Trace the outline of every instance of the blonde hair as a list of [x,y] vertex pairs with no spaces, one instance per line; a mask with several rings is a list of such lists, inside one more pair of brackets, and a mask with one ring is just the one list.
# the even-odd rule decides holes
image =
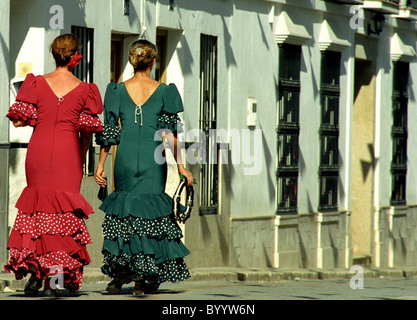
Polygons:
[[150,66],[151,66],[153,62],[157,55],[157,50],[156,46],[152,43],[146,40],[141,39],[134,42],[130,45],[129,50],[129,56],[128,58],[130,63],[134,69],[134,71],[141,71],[145,70]]
[[70,62],[71,58],[82,46],[75,35],[71,34],[64,34],[56,37],[50,46],[50,49],[55,60],[57,66],[66,66]]

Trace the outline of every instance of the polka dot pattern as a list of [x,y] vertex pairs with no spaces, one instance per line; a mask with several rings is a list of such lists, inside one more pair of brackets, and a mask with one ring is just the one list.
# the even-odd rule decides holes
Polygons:
[[122,128],[118,125],[103,125],[103,129],[100,133],[96,133],[96,143],[100,145],[115,145],[120,143],[120,139]]
[[171,131],[172,132],[183,132],[183,124],[180,118],[177,114],[162,114],[158,120],[157,128],[160,129],[167,129]]
[[172,282],[183,281],[189,278],[190,274],[184,260],[181,258],[169,260],[159,264],[155,264],[155,259],[151,256],[140,253],[129,257],[126,253],[119,256],[113,256],[109,254],[104,254],[104,263],[102,270],[111,277],[114,277],[122,270],[130,272],[133,278],[149,278],[158,279],[155,281],[159,283],[166,282]]
[[19,211],[13,228],[23,234],[27,234],[36,239],[45,234],[59,234],[65,236],[72,236],[75,240],[79,240],[81,244],[93,243],[91,239],[83,219],[76,217],[72,212],[51,214],[43,212],[37,212],[34,214],[24,213]]
[[124,219],[120,219],[114,216],[106,215],[103,225],[103,233],[105,239],[110,239],[121,238],[125,241],[129,241],[132,236],[136,235],[159,239],[167,238],[168,239],[175,239],[183,237],[181,230],[177,225],[173,223],[170,217],[164,217],[153,220],[145,219],[138,217],[132,217],[130,216]]
[[44,279],[49,275],[57,274],[50,271],[54,270],[58,265],[64,274],[64,287],[71,291],[76,291],[81,288],[83,272],[83,264],[63,251],[57,251],[42,255],[38,255],[32,250],[25,248],[21,250],[14,248],[10,248],[10,259],[6,266],[6,270],[10,270],[12,265],[14,270],[16,279],[19,280],[24,278],[27,274],[30,267],[35,266],[37,270],[37,277]]
[[8,113],[6,116],[11,120],[19,120],[25,122],[25,124],[32,126],[35,126],[38,120],[37,115],[37,111],[36,107],[32,104],[25,102],[21,101],[17,101],[9,108]]
[[84,112],[81,112],[78,125],[79,127],[79,131],[88,133],[101,132],[103,129],[102,125],[103,125],[101,121],[97,115],[91,115]]
[[5,267],[6,271],[14,272],[17,280],[21,279],[27,275],[29,269],[35,267],[37,276],[42,279],[46,278],[55,267],[59,266],[64,274],[64,287],[71,291],[78,291],[81,287],[83,271],[83,266],[89,263],[90,259],[87,252],[85,244],[92,243],[92,241],[83,219],[76,216],[73,212],[57,213],[35,212],[37,213],[26,213],[19,211],[14,224],[10,237],[12,245],[9,248],[10,254],[10,258]]
[[158,283],[169,281],[172,282],[181,281],[187,279],[190,275],[187,267],[182,256],[186,254],[188,250],[183,250],[179,244],[183,235],[177,223],[169,216],[152,219],[146,219],[132,215],[121,218],[116,215],[106,214],[103,224],[104,244],[103,248],[104,260],[102,271],[111,277],[116,277],[119,272],[128,272],[135,277],[142,277],[146,279],[158,279]]

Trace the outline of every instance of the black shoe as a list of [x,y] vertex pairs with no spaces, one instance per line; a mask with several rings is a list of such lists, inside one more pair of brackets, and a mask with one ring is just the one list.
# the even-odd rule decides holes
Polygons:
[[43,296],[50,297],[61,297],[62,295],[60,291],[61,290],[56,289],[52,289],[48,288],[50,289],[44,289],[43,292]]
[[132,282],[132,280],[130,276],[129,277],[126,273],[122,273],[115,277],[107,286],[106,289],[107,292],[112,294],[116,294],[120,292],[123,285]]
[[29,280],[25,286],[24,291],[25,295],[30,296],[35,296],[37,295],[39,290],[42,286],[42,280],[33,276],[29,279]]
[[138,279],[135,279],[135,286],[133,290],[133,295],[150,294],[155,293],[159,287],[160,284],[157,282],[146,280],[142,278]]

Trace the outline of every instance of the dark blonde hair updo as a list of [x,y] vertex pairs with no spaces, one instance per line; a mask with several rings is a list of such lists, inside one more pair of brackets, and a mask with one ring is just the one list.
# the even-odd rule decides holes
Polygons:
[[134,42],[130,45],[129,50],[129,56],[128,58],[130,63],[134,69],[134,71],[143,71],[147,69],[153,62],[157,55],[157,49],[155,45],[147,40],[142,39]]
[[71,34],[64,34],[55,38],[51,45],[50,44],[50,49],[55,60],[57,66],[66,66],[70,62],[71,58],[82,46],[75,35]]

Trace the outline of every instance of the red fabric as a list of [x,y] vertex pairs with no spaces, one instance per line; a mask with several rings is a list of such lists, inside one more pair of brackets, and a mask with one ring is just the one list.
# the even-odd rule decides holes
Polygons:
[[83,271],[83,266],[89,262],[88,254],[84,245],[78,253],[71,256],[62,251],[57,251],[41,255],[36,254],[34,251],[26,248],[20,249],[10,248],[10,259],[4,268],[8,272],[14,272],[17,280],[19,280],[26,276],[28,270],[32,267],[36,267],[36,276],[42,279],[55,274],[54,270],[58,267],[64,275],[64,287],[75,292],[81,288]]
[[[10,235],[8,245],[10,252],[10,259],[4,268],[7,272],[14,272],[17,280],[21,279],[26,276],[30,267],[35,267],[37,277],[43,279],[50,275],[54,274],[53,270],[58,267],[66,276],[65,287],[72,291],[78,291],[81,287],[83,267],[91,261],[85,245],[92,242],[89,234],[85,226],[74,232],[70,231],[80,223],[70,221],[76,217],[70,213],[67,214],[66,221],[73,225],[66,227],[56,225],[64,217],[59,217],[61,214],[50,215],[42,213],[43,218],[51,217],[49,219],[56,222],[43,223],[41,229],[36,228],[38,222],[37,215],[31,216],[27,214],[19,213],[18,217]],[[42,228],[50,228],[52,225],[52,230],[42,230]],[[52,232],[62,230],[62,234]],[[57,229],[63,228],[61,230],[53,230],[54,226]],[[27,233],[22,231],[26,229]]]
[[16,204],[16,208],[23,212],[29,213],[42,212],[54,213],[63,212],[75,212],[80,211],[80,215],[86,218],[95,211],[79,192],[71,192],[56,190],[52,189],[55,183],[51,181],[51,188],[48,188],[46,181],[42,188],[35,188],[25,187]]
[[80,115],[79,124],[79,130],[80,132],[91,133],[99,132],[103,131],[103,125],[99,118],[97,116],[93,116],[84,112],[83,111]]
[[28,146],[25,166],[27,185],[18,199],[16,206],[19,211],[7,244],[10,251],[10,259],[4,268],[8,272],[14,272],[16,279],[20,279],[26,275],[30,267],[35,267],[37,276],[43,279],[51,272],[51,268],[58,265],[62,268],[65,275],[65,287],[76,292],[81,286],[83,266],[91,262],[85,245],[92,242],[83,220],[94,211],[80,193],[82,174],[82,163],[79,138],[80,118],[83,112],[97,118],[94,122],[82,124],[87,127],[91,124],[96,131],[99,127],[97,114],[102,112],[103,108],[100,94],[96,85],[83,82],[64,96],[59,103],[56,95],[43,77],[28,74],[17,95],[17,100],[36,106],[37,121]]
[[28,125],[31,126],[35,126],[37,122],[37,114],[36,107],[32,104],[20,101],[17,101],[9,108],[8,113],[6,116],[7,117],[11,120],[19,120],[24,122]]
[[[69,256],[77,255],[82,258],[83,262],[86,264],[90,262],[89,255],[81,241],[75,240],[75,237],[56,234],[48,234],[42,235],[38,238],[33,238],[28,234],[23,234],[15,229],[11,232],[8,243],[8,249],[15,249],[19,251],[28,250],[34,253],[38,259],[43,256],[59,251],[64,253]],[[55,265],[60,265],[64,268],[74,266],[75,262],[69,259],[60,261]],[[52,265],[47,267],[50,269]],[[87,243],[91,243],[91,239],[90,241]]]
[[37,87],[38,85],[36,77],[31,73],[26,75],[26,77],[19,90],[16,97],[16,101],[22,101],[35,105],[39,104],[38,103],[38,93]]
[[103,105],[99,90],[96,84],[91,83],[90,85],[89,83],[89,90],[86,101],[84,106],[83,111],[91,115],[100,114],[103,112]]
[[34,214],[19,212],[14,223],[13,231],[17,231],[19,234],[23,234],[31,237],[31,239],[38,239],[45,235],[52,235],[69,236],[83,244],[87,244],[92,242],[84,221],[81,217],[78,217],[71,212],[53,214],[42,212],[37,212]]

